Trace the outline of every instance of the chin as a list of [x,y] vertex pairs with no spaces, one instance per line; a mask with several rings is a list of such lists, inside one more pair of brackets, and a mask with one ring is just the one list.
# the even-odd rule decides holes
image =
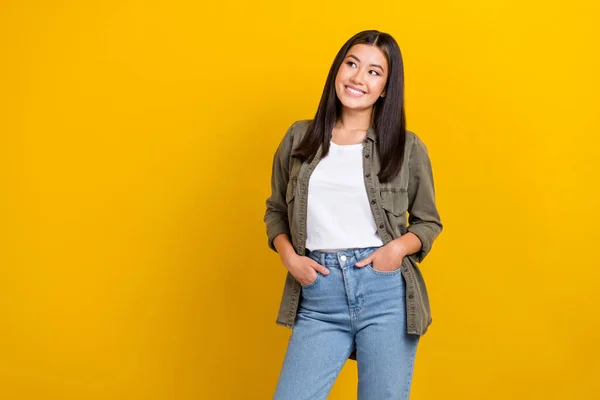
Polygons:
[[359,102],[347,101],[347,99],[342,99],[344,100],[340,100],[341,104],[345,107],[349,109],[357,110],[361,110],[369,108],[373,106],[374,105],[368,102]]

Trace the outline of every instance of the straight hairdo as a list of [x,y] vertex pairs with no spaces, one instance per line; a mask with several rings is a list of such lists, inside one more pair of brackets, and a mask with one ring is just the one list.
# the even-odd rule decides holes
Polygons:
[[330,68],[316,114],[309,126],[305,136],[291,156],[304,160],[312,161],[320,145],[322,148],[322,157],[326,156],[329,150],[333,127],[341,114],[342,106],[335,89],[335,78],[342,63],[351,47],[358,44],[366,44],[374,46],[380,49],[386,58],[389,65],[389,70],[385,97],[379,97],[373,106],[372,125],[377,135],[377,148],[379,152],[381,163],[381,169],[378,175],[380,182],[389,182],[400,172],[403,161],[406,138],[406,122],[404,104],[404,75],[402,55],[398,44],[391,35],[375,30],[366,30],[356,34],[347,41],[338,52]]

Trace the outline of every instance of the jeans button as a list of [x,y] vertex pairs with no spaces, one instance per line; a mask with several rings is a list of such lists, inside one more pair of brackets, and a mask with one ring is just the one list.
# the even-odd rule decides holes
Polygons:
[[344,255],[343,255],[339,258],[343,261],[346,261],[347,257]]

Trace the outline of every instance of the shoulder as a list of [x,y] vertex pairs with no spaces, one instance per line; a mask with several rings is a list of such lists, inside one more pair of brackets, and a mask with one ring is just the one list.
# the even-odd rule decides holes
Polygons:
[[409,166],[409,171],[414,171],[420,169],[421,167],[430,163],[428,148],[422,139],[418,135],[411,131],[407,130],[406,135],[405,158]]
[[305,119],[301,120],[298,120],[292,124],[292,127],[294,127],[294,129],[302,130],[306,130],[313,120],[311,119]]
[[423,140],[415,133],[406,129],[406,150],[411,157],[423,155],[427,155],[428,152],[427,147]]
[[291,152],[296,148],[304,136],[312,120],[297,120],[289,126],[287,130],[283,136],[278,147],[278,151],[282,157],[288,157]]
[[292,135],[296,138],[297,138],[301,139],[306,133],[313,120],[311,119],[305,119],[301,120],[298,120],[292,124],[290,128],[292,131]]
[[421,146],[425,146],[425,144],[421,138],[414,132],[409,130],[406,130],[406,141],[407,147]]
[[295,148],[300,142],[304,137],[309,127],[312,122],[312,119],[305,119],[303,120],[298,120],[291,124],[287,131],[283,140],[288,143],[290,147]]

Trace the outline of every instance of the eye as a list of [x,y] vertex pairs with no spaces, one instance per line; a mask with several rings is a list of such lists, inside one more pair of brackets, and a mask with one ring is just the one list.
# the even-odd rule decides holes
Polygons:
[[373,70],[369,71],[370,72],[374,72],[375,74],[375,75],[379,76],[380,75],[377,71]]
[[353,61],[349,61],[345,63],[348,65],[351,66],[353,65],[351,64],[356,65]]

